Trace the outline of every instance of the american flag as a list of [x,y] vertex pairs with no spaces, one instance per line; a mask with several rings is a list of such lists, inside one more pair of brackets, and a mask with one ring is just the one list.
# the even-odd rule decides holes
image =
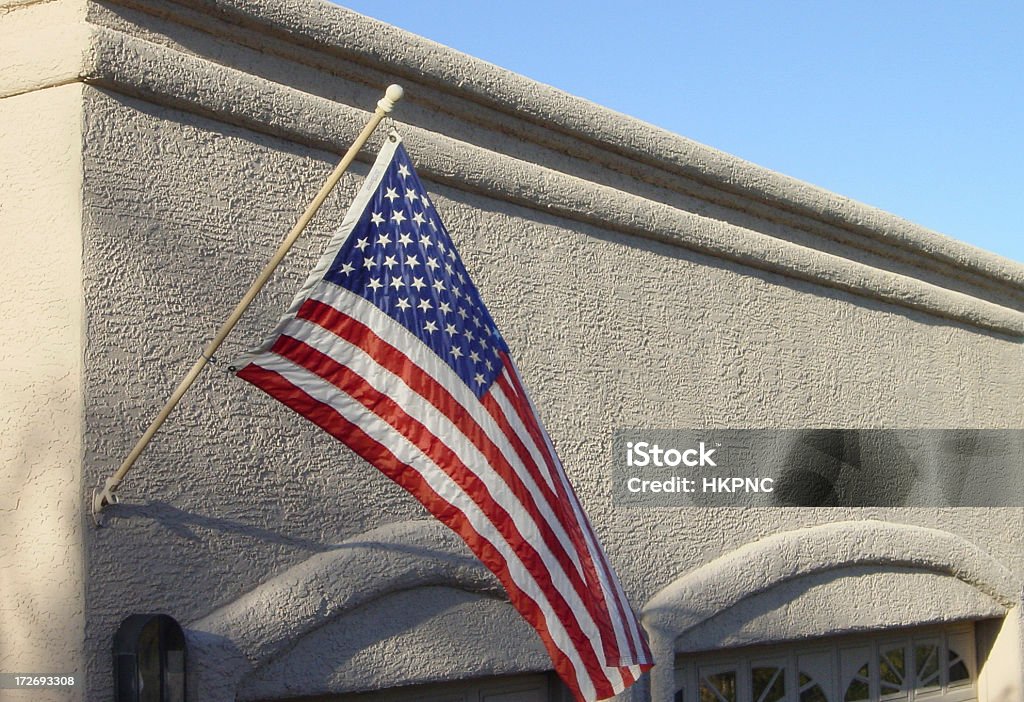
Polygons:
[[329,247],[267,342],[236,364],[238,374],[337,438],[409,492],[437,518],[456,532],[503,584],[513,605],[540,635],[557,672],[579,700],[606,699],[626,688],[651,666],[651,656],[635,616],[528,397],[508,349],[414,169],[398,135],[392,131]]

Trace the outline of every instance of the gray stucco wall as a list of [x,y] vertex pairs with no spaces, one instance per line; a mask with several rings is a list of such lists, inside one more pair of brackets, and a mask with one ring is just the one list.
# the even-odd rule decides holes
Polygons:
[[[676,579],[764,536],[844,520],[878,520],[943,530],[984,551],[1018,583],[1024,580],[1024,509],[619,509],[609,500],[608,459],[614,427],[1023,427],[1024,268],[850,201],[780,176],[331,6],[310,2],[64,3],[81,45],[81,222],[85,331],[81,478],[69,483],[85,495],[111,473],[318,187],[388,82],[402,81],[409,95],[393,114],[434,200],[511,348],[595,527],[638,610]],[[302,572],[309,559],[339,552],[363,533],[426,516],[414,501],[327,436],[224,372],[222,364],[203,375],[127,480],[102,529],[84,529],[84,656],[89,700],[110,699],[110,638],[124,615],[159,610],[195,627],[199,651],[231,643],[200,636],[226,624],[218,614],[274,576]],[[377,601],[356,603],[310,628],[294,623],[295,648],[239,681],[223,680],[225,699],[322,692],[547,668],[529,632],[494,596],[412,579]],[[364,154],[221,353],[224,360],[263,337],[317,257],[367,168]],[[404,608],[389,637],[357,651],[343,632],[369,633],[391,605]],[[7,93],[36,89],[40,73],[59,79],[69,69],[59,62],[21,83],[8,76]],[[256,608],[233,630],[260,630],[280,612]],[[917,623],[921,612],[894,606],[889,624]],[[297,688],[281,677],[306,666],[317,672]],[[376,556],[343,561],[354,579]],[[442,652],[431,646],[436,630],[449,633]],[[337,652],[336,664],[313,659],[324,648]],[[913,576],[926,598],[936,580]],[[438,553],[461,554],[459,544],[443,543]],[[823,633],[833,624],[823,619],[806,625]],[[449,624],[456,613],[470,623],[462,630]]]

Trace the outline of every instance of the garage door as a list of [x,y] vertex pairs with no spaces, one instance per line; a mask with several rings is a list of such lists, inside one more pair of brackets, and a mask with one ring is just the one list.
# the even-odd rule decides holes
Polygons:
[[865,636],[845,637],[798,644],[753,648],[703,655],[678,657],[676,667],[676,702],[966,702],[976,700],[976,665],[973,627],[969,623],[947,627],[892,631]]

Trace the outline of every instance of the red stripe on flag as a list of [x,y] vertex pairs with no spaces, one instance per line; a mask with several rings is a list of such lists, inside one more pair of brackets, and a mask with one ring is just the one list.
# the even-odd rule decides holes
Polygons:
[[[481,398],[483,404],[506,437],[514,447],[517,453],[523,461],[534,461],[528,449],[521,440],[518,434],[511,425],[503,410],[493,396],[489,393]],[[617,667],[624,680],[627,687],[637,680],[630,670],[614,660],[615,656],[609,656],[609,666]],[[626,637],[635,661],[640,659],[636,657],[637,651],[633,639],[627,630]],[[608,565],[601,559],[600,564],[604,572],[608,574]],[[622,605],[616,597],[617,610],[623,615]],[[649,662],[641,666],[644,671],[654,666]],[[582,555],[589,560],[590,554],[589,549],[585,549]],[[599,582],[595,584],[603,594],[604,589]],[[632,611],[628,614],[632,619]],[[556,480],[556,485],[561,482]],[[575,517],[571,517],[575,522]],[[605,651],[606,656],[609,651]]]
[[[459,429],[488,460],[490,464],[535,520],[544,525],[543,537],[546,545],[558,558],[580,597],[585,600],[589,593],[585,583],[564,545],[552,531],[548,521],[541,512],[534,493],[523,481],[520,475],[475,419],[445,387],[395,347],[357,320],[320,301],[310,299],[298,310],[297,317],[311,322],[362,350],[382,367],[400,378],[413,390],[451,420]],[[515,451],[537,487],[553,518],[560,520],[564,515],[564,505],[553,492],[530,455]],[[579,544],[573,542],[577,560],[589,560],[589,552],[579,550]],[[519,441],[513,432],[503,432],[507,439]]]
[[[340,389],[385,421],[396,431],[416,446],[438,466],[479,506],[518,555],[527,570],[544,592],[554,612],[562,623],[599,692],[607,691],[610,696],[614,691],[606,681],[607,690],[602,690],[598,680],[604,678],[604,661],[579,623],[576,612],[556,587],[552,573],[530,540],[524,537],[505,508],[494,499],[484,484],[456,453],[419,421],[407,413],[390,397],[379,392],[349,368],[301,341],[282,335],[274,344],[272,351],[306,369]],[[555,538],[546,523],[521,503],[526,515],[542,534]],[[563,562],[553,553],[562,570],[569,571],[574,567]],[[581,596],[582,610],[594,601]],[[598,631],[602,630],[602,622],[596,621]],[[380,343],[399,353],[382,341]]]
[[[416,469],[400,460],[386,447],[328,405],[317,400],[278,373],[250,364],[236,373],[239,377],[251,383],[347,445],[357,454],[415,497],[433,516],[457,533],[486,567],[497,576],[520,612],[538,632],[557,670],[578,699],[583,699],[576,671],[568,657],[564,655],[552,638],[543,611],[533,599],[516,585],[506,561],[497,548],[477,532],[463,512],[436,493]],[[589,676],[599,695],[606,696],[613,694],[603,674],[596,680]]]
[[[510,399],[539,450],[549,462],[549,468],[554,476],[556,484],[562,485],[561,495],[578,509],[580,515],[584,513],[570,481],[566,480],[563,485],[557,474],[562,471],[553,464],[558,458],[550,455],[547,449],[549,442],[532,407],[517,371],[506,354],[502,353],[502,361],[508,371],[508,380],[502,376],[498,376],[500,386],[514,391],[514,399]],[[651,660],[651,655],[646,641],[638,631],[625,630],[625,625],[633,619],[631,611],[627,614],[627,604],[623,602],[624,594],[601,549],[600,544],[586,517],[572,521],[585,529],[591,541],[599,551],[596,560],[598,561],[609,587],[618,590],[610,593],[614,600],[619,619],[624,625],[624,635],[630,650],[630,661]],[[617,637],[611,632],[611,636],[605,639],[605,653],[619,666],[622,656],[617,647]],[[651,668],[654,664],[649,663],[641,665],[642,671]],[[584,543],[582,549],[589,554],[591,549]],[[610,647],[609,642],[616,642],[614,649]],[[627,669],[625,674],[633,677]]]
[[[529,404],[528,400],[506,355],[502,352],[501,357],[512,383],[507,380],[504,374],[498,376],[496,382],[505,394],[523,425],[532,438],[537,449],[545,459],[563,505],[570,505],[575,495],[570,496],[571,486],[560,478],[561,467],[556,456],[551,454],[547,440],[542,434],[543,430],[539,426],[539,421]],[[595,602],[603,614],[599,621],[602,631],[602,638],[604,642],[604,653],[610,665],[619,666],[623,656],[618,649],[618,643],[611,621],[604,595],[605,591],[592,559],[586,558],[587,574],[596,592],[602,595]],[[586,518],[578,519],[574,510],[569,514],[564,515],[563,522],[575,527],[571,535],[575,542],[577,550],[588,555],[591,553],[582,530],[590,528]],[[599,565],[607,573],[607,566],[603,562]]]

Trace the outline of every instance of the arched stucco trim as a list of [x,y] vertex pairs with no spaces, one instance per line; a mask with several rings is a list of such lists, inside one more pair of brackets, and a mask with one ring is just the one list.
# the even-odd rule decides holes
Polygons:
[[254,589],[187,626],[191,657],[198,665],[193,676],[196,693],[210,702],[234,700],[237,686],[245,676],[310,631],[351,610],[392,592],[427,586],[444,586],[502,598],[506,595],[495,577],[469,552],[455,534],[435,520],[399,522],[375,529],[343,542],[331,550],[316,555],[263,582]]
[[779,533],[745,545],[677,579],[660,591],[645,604],[641,611],[642,621],[650,636],[656,663],[651,682],[653,700],[670,700],[673,694],[675,639],[694,626],[726,610],[746,598],[767,591],[780,584],[813,574],[855,566],[885,566],[916,569],[954,577],[974,587],[1010,610],[1020,604],[1021,585],[1012,572],[976,545],[956,535],[936,529],[870,520],[839,522]]

